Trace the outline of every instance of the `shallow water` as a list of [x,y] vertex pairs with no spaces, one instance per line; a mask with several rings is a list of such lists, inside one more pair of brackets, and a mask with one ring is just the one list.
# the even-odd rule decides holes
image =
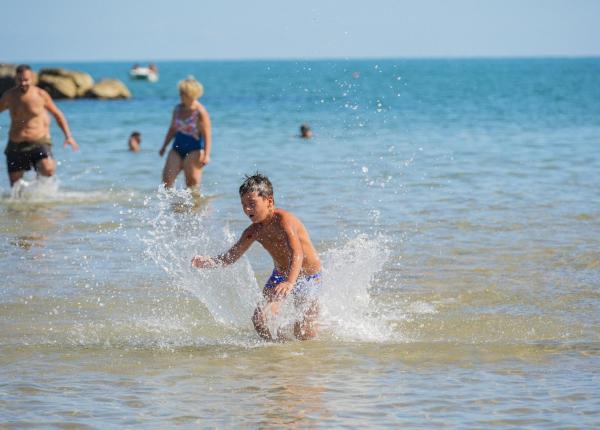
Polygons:
[[[17,196],[3,182],[0,204],[0,265],[4,279],[0,295],[0,414],[5,428],[240,427],[245,428],[316,427],[600,428],[599,366],[600,362],[600,189],[600,61],[596,59],[548,60],[470,60],[163,63],[159,83],[127,82],[135,97],[128,101],[59,101],[82,148],[75,154],[61,148],[58,130],[54,130],[58,180],[41,183],[29,175]],[[317,341],[264,344],[254,334],[249,318],[273,265],[257,244],[236,265],[222,270],[197,271],[188,266],[194,253],[218,253],[232,243],[247,224],[236,191],[244,175],[258,169],[272,177],[277,203],[303,219],[323,260],[322,331]],[[163,160],[157,154],[177,97],[176,82],[192,73],[207,87],[203,101],[211,113],[214,129],[214,158],[204,174],[201,200],[196,202],[181,188],[167,194],[158,188]],[[128,63],[66,64],[102,76],[126,78]],[[142,131],[142,153],[127,153],[126,140],[133,128]],[[310,122],[316,138],[304,142],[295,136],[300,122]],[[0,138],[5,139],[9,116],[1,115]]]

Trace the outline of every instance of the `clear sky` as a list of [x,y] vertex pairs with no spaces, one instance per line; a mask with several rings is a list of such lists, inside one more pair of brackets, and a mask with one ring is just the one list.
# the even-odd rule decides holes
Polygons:
[[202,0],[26,0],[3,2],[0,29],[0,62],[49,61],[138,60],[272,58],[468,57],[559,56],[600,56],[600,0],[300,0],[217,0],[210,2]]

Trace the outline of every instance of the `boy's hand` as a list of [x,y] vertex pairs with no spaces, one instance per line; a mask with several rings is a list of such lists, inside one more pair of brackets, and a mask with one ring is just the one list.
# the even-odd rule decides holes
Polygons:
[[201,256],[194,256],[191,261],[191,265],[194,267],[199,268],[213,268],[217,266],[217,265],[213,259],[209,257]]
[[293,290],[294,286],[293,284],[287,281],[283,281],[276,286],[274,291],[277,298],[280,299],[286,296],[289,292]]

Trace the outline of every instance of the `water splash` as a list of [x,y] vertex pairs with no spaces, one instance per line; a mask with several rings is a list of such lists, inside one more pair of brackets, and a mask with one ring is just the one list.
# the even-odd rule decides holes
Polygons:
[[61,187],[63,183],[55,176],[50,177],[40,176],[30,178],[22,178],[15,182],[11,188],[7,191],[2,190],[0,194],[0,202],[14,207],[43,204],[79,204],[98,203],[102,202],[131,200],[132,192],[127,190],[113,191],[112,189],[106,190],[85,191],[73,190],[67,190]]
[[13,200],[36,202],[49,200],[47,199],[54,197],[58,194],[59,182],[57,178],[53,177],[38,176],[38,177],[30,181],[24,179],[20,179],[14,183],[11,189],[10,199]]
[[342,247],[333,249],[326,252],[322,255],[325,282],[321,297],[322,311],[322,324],[338,339],[348,341],[358,340],[363,341],[384,341],[390,339],[392,334],[384,320],[380,317],[369,290],[375,274],[381,270],[390,253],[385,246],[385,238],[381,237],[371,238],[363,233],[345,243]]
[[[236,239],[229,229],[212,211],[210,205],[195,205],[191,194],[185,190],[162,190],[157,193],[155,203],[148,199],[144,205],[156,204],[157,210],[154,217],[149,220],[149,231],[142,239],[146,246],[146,253],[169,277],[174,285],[190,293],[204,305],[214,320],[228,330],[232,329],[245,337],[252,329],[250,318],[255,307],[262,300],[261,289],[249,261],[244,257],[231,266],[215,269],[196,269],[189,266],[193,254],[215,255],[227,249]],[[320,297],[324,338],[332,337],[340,340],[383,341],[390,337],[389,331],[372,304],[369,288],[374,274],[381,270],[388,255],[381,238],[372,239],[364,235],[360,235],[339,248],[330,250],[323,254],[324,271],[324,283]],[[268,324],[271,331],[291,338],[293,323],[299,316],[290,295],[282,304],[279,314]]]
[[[212,216],[210,206],[197,199],[187,190],[175,190],[160,190],[156,196],[157,211],[155,217],[149,220],[149,233],[141,239],[146,245],[146,254],[167,273],[177,287],[186,290],[201,301],[216,321],[230,328],[239,329],[248,328],[251,314],[260,296],[255,276],[248,262],[244,257],[234,265],[225,268],[199,270],[191,267],[191,259],[195,254],[216,255],[233,243],[234,239],[227,226],[211,220]],[[151,205],[149,198],[144,205]]]

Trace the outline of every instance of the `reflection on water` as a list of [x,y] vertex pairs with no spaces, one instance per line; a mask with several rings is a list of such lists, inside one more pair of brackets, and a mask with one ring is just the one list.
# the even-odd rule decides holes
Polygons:
[[32,235],[30,236],[20,236],[15,239],[10,241],[11,244],[17,247],[21,248],[25,250],[29,250],[33,247],[38,247],[38,248],[43,246],[43,242],[47,239],[47,236],[37,235]]
[[69,211],[65,209],[59,209],[43,203],[34,203],[24,204],[21,202],[16,205],[13,204],[0,208],[1,212],[0,231],[10,237],[14,237],[10,240],[11,244],[28,251],[32,248],[41,248],[51,235],[55,235],[60,228],[60,224],[69,216]]

